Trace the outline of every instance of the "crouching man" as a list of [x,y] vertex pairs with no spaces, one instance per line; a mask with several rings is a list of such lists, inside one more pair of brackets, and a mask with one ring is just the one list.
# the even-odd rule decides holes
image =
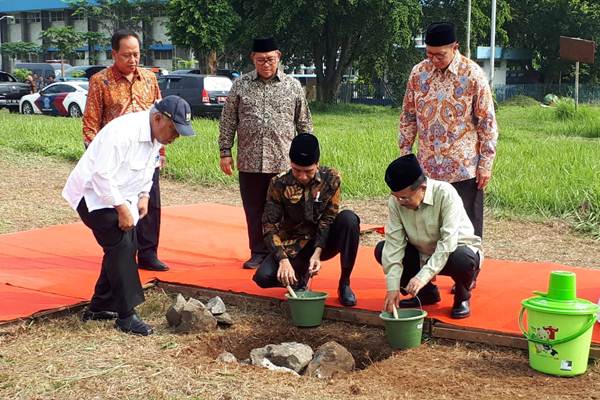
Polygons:
[[291,164],[291,169],[273,178],[268,189],[266,203],[263,216],[263,227],[265,242],[270,253],[262,262],[254,275],[253,279],[260,287],[264,288],[290,285],[298,290],[305,289],[309,277],[318,273],[321,267],[321,262],[340,254],[341,272],[338,288],[338,299],[343,306],[355,306],[356,298],[350,286],[350,278],[357,254],[360,232],[358,215],[349,210],[339,211],[341,178],[334,169],[319,166],[320,150],[317,138],[311,134],[300,134],[292,140],[289,153]]
[[[385,240],[377,244],[375,251],[375,257],[382,266],[386,276],[387,292],[384,305],[386,311],[392,312],[392,303],[398,307],[416,307],[434,304],[440,301],[440,296],[437,286],[430,281],[438,274],[450,276],[455,281],[455,291],[451,317],[456,319],[469,317],[470,313],[471,284],[479,268],[482,256],[481,239],[474,234],[474,228],[467,215],[460,197],[455,189],[449,183],[426,178],[414,154],[410,154],[398,158],[389,165],[385,174],[385,180],[391,191],[388,206],[389,217],[385,229]],[[410,299],[400,300],[400,292],[412,295]]]
[[153,106],[150,110],[127,114],[113,120],[103,128],[98,136],[89,146],[70,175],[61,194],[79,214],[84,224],[90,229],[104,253],[100,272],[90,304],[83,316],[83,320],[116,319],[115,327],[125,332],[147,336],[152,333],[152,329],[135,314],[135,307],[145,301],[135,259],[136,243],[134,228],[139,219],[144,217],[148,211],[149,192],[152,185],[152,178],[162,145],[170,144],[180,136],[191,136],[195,134],[190,124],[191,112],[187,102],[176,96],[168,96]]

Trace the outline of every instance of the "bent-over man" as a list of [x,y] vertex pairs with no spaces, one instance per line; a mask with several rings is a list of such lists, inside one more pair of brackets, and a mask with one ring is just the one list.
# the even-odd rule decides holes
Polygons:
[[148,336],[153,330],[135,314],[135,307],[145,301],[135,258],[136,247],[135,224],[147,216],[149,196],[156,159],[162,146],[171,143],[180,136],[193,136],[194,132],[190,126],[191,111],[187,102],[176,96],[168,96],[149,110],[127,114],[113,120],[101,130],[99,135],[90,145],[69,176],[62,195],[77,212],[86,226],[91,229],[97,242],[104,250],[101,269],[89,307],[83,314],[83,320],[116,319],[116,327],[125,332]]

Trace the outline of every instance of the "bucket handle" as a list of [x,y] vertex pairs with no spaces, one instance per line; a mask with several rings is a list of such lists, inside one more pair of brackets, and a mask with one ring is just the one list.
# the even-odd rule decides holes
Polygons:
[[566,337],[560,339],[554,340],[550,340],[546,341],[538,338],[533,334],[528,333],[523,324],[523,320],[524,314],[526,310],[523,306],[519,315],[519,326],[524,336],[530,341],[534,343],[553,346],[561,344],[568,342],[577,338],[587,331],[593,325],[596,320],[596,314],[590,314],[589,319],[579,331]]

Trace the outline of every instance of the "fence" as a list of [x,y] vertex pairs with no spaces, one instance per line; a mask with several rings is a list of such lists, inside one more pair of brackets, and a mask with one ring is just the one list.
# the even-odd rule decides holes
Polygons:
[[388,87],[385,83],[382,82],[374,85],[350,83],[342,83],[338,89],[337,96],[337,103],[356,103],[372,105],[382,105],[386,106],[394,103],[394,99]]
[[[545,95],[551,93],[561,97],[574,97],[574,84],[512,84],[510,85],[496,85],[494,89],[497,101],[502,102],[518,95],[532,97],[541,101]],[[580,85],[579,90],[579,103],[600,103],[600,86],[596,85]]]

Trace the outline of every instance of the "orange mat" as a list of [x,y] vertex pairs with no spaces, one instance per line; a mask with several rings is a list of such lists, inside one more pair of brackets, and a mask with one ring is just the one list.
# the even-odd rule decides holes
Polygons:
[[[29,316],[38,311],[77,303],[90,297],[99,272],[100,250],[91,233],[83,224],[77,223],[12,234],[0,235],[0,322]],[[141,271],[142,283],[157,279],[164,282],[184,284],[283,299],[284,288],[260,289],[251,281],[252,271],[241,269],[241,264],[248,256],[245,222],[242,209],[213,203],[163,208],[160,257],[171,266],[171,270],[163,273]],[[452,302],[450,293],[451,279],[440,276],[436,281],[442,293],[442,301],[437,305],[425,307],[431,317],[454,325],[507,333],[519,333],[517,322],[521,299],[532,296],[533,290],[545,290],[550,271],[559,269],[573,271],[577,273],[578,296],[596,302],[600,294],[600,271],[545,263],[531,263],[493,260],[487,258],[472,299],[472,316],[463,320],[452,320],[448,316]],[[361,246],[351,284],[358,297],[358,309],[380,311],[385,293],[384,277],[381,267],[374,261],[372,248]],[[336,258],[325,263],[322,272],[312,283],[312,289],[330,292],[329,305],[338,307],[336,292],[340,261]],[[594,343],[600,343],[600,324],[596,324],[593,336]]]

